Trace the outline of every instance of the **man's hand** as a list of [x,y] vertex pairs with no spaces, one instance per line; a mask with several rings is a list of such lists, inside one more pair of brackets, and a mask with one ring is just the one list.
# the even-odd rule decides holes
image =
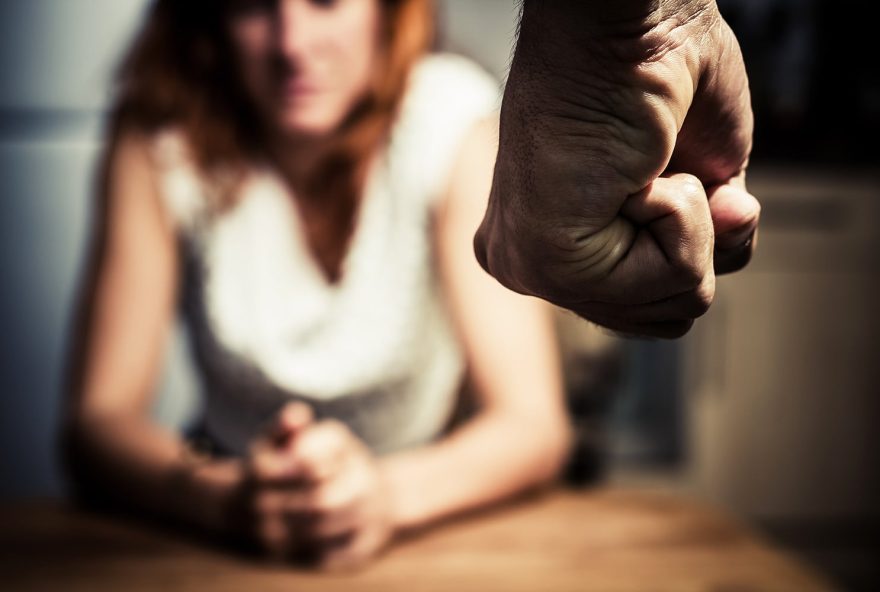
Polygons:
[[304,558],[315,562],[323,569],[349,569],[359,567],[381,551],[390,540],[392,532],[385,481],[371,453],[345,425],[333,420],[315,422],[308,407],[294,402],[281,410],[276,427],[253,445],[250,461],[256,536],[270,554],[279,559]]
[[714,295],[714,274],[737,270],[749,262],[760,207],[744,187],[744,176],[751,146],[752,118],[747,82],[738,44],[711,0],[525,0],[520,36],[503,102],[499,151],[489,206],[475,240],[476,255],[485,269],[512,290],[544,298],[601,325],[629,334],[669,337],[681,336],[710,305]]

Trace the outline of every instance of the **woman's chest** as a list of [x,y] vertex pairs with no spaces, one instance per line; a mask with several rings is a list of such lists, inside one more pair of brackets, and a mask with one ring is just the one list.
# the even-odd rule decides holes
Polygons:
[[428,315],[437,315],[439,282],[435,270],[432,234],[428,213],[415,211],[386,191],[375,191],[364,201],[342,265],[340,281],[330,284],[310,248],[301,217],[294,203],[270,184],[251,187],[246,200],[207,226],[191,240],[192,258],[186,281],[198,283],[196,306],[203,311],[202,331],[210,331],[224,348],[253,359],[304,356],[327,359],[371,358],[377,366],[418,349],[419,334]]

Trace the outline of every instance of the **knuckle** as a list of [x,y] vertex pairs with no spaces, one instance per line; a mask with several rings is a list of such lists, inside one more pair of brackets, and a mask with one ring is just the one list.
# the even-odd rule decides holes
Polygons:
[[756,227],[758,226],[761,218],[762,211],[762,207],[760,202],[754,199],[754,203],[753,207],[754,209],[750,218],[747,222]]
[[676,278],[680,286],[686,290],[698,291],[705,282],[709,271],[708,267],[695,260],[691,259],[680,262],[677,268]]
[[688,320],[672,321],[656,323],[639,332],[649,337],[665,339],[676,339],[681,337],[688,333],[694,324],[694,320]]
[[336,419],[328,419],[325,423],[325,428],[329,434],[337,438],[349,438],[352,434],[350,428],[344,423]]
[[702,290],[698,290],[695,294],[695,300],[691,311],[691,315],[694,319],[700,317],[706,314],[710,309],[714,299],[713,294],[708,294]]
[[671,259],[673,263],[673,280],[678,284],[682,291],[698,290],[709,282],[713,280],[712,249],[711,242],[702,243],[698,241],[683,241]]
[[679,192],[681,199],[688,202],[701,201],[706,201],[707,199],[702,183],[696,176],[685,173],[678,175],[680,186]]
[[715,286],[714,277],[710,275],[699,287],[692,292],[691,305],[691,314],[692,318],[696,318],[702,316],[708,312],[714,300],[715,292]]
[[315,538],[324,539],[331,539],[339,537],[352,531],[354,527],[337,519],[333,519],[330,517],[325,517],[314,522],[311,528],[311,533]]
[[280,551],[286,545],[286,534],[281,523],[273,520],[264,520],[258,526],[256,536],[257,540],[267,551],[274,552]]
[[330,516],[339,511],[343,505],[339,495],[331,489],[327,488],[321,488],[316,491],[312,497],[310,505],[311,509],[311,513],[320,518]]
[[270,479],[272,473],[271,468],[271,463],[264,453],[259,453],[251,458],[250,466],[250,470],[252,478],[257,481],[264,481]]
[[254,495],[252,502],[252,511],[261,519],[268,520],[278,515],[281,510],[281,501],[276,493],[269,492]]
[[260,519],[266,517],[270,512],[266,496],[258,494],[251,499],[251,511]]

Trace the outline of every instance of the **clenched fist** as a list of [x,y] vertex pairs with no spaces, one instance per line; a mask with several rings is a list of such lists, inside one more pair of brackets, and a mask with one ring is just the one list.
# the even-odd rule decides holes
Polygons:
[[747,80],[737,41],[711,0],[525,0],[520,35],[502,106],[499,150],[489,207],[475,238],[475,252],[483,267],[507,287],[563,306],[598,324],[626,334],[666,337],[680,336],[709,308],[714,296],[715,274],[739,270],[751,257],[760,209],[745,187],[745,172],[750,152],[753,123]]

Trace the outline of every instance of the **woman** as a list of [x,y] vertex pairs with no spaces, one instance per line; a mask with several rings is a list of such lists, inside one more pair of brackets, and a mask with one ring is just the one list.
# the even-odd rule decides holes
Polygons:
[[[180,521],[210,533],[254,539],[275,557],[312,556],[324,567],[355,566],[379,552],[397,532],[497,500],[552,479],[563,462],[570,442],[549,310],[538,301],[510,293],[482,273],[472,253],[472,237],[487,202],[497,139],[491,121],[498,88],[479,69],[459,57],[423,55],[429,41],[431,8],[427,0],[157,0],[123,67],[101,194],[101,216],[74,375],[65,444],[75,482],[84,494]],[[152,422],[148,412],[162,347],[178,301],[188,325],[205,392],[204,430],[217,453],[208,458],[193,454],[183,439]],[[478,414],[450,434],[443,434],[465,366],[481,400]]]

